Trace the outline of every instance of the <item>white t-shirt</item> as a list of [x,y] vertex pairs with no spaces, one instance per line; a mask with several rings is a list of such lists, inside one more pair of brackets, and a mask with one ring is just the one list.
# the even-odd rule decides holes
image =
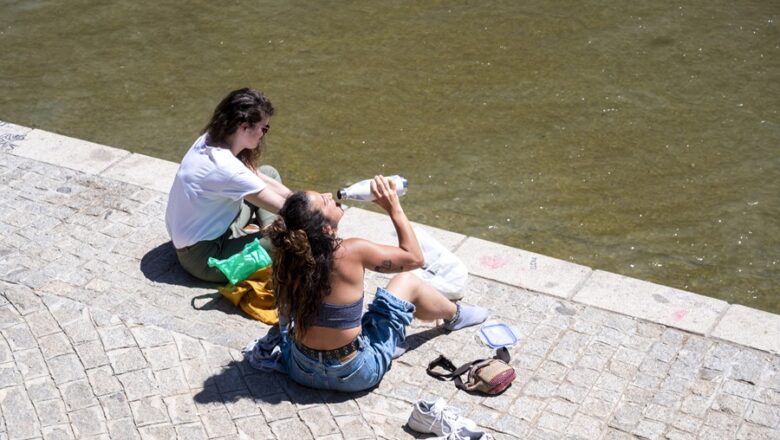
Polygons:
[[267,184],[250,170],[226,148],[214,147],[206,144],[206,133],[198,138],[184,157],[176,174],[169,196],[166,212],[166,227],[174,246],[179,249],[204,240],[213,240],[224,234],[239,212],[243,198],[247,195],[262,191]]

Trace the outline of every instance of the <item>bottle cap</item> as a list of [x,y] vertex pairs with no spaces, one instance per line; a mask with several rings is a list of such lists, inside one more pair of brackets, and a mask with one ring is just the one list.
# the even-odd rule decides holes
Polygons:
[[346,195],[346,190],[342,188],[337,191],[337,197],[339,200],[343,199]]

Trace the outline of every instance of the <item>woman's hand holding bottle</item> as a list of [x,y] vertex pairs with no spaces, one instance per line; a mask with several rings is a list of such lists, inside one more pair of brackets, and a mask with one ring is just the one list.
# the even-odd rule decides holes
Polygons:
[[390,214],[397,210],[401,210],[400,202],[398,197],[396,185],[395,181],[387,179],[387,178],[381,175],[376,175],[371,182],[371,192],[374,197],[374,202]]

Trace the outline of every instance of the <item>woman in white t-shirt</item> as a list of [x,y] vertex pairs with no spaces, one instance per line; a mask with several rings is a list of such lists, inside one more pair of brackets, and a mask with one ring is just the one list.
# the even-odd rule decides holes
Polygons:
[[[208,257],[223,259],[241,251],[246,243],[261,237],[260,228],[271,223],[291,191],[282,184],[278,172],[272,167],[266,165],[258,167],[258,160],[262,150],[264,138],[270,128],[269,122],[274,110],[270,100],[257,90],[245,88],[230,92],[219,104],[203,133],[194,143],[182,160],[171,189],[166,212],[166,226],[181,264],[192,275],[205,281],[226,282],[225,276],[218,270],[207,266]],[[267,249],[270,245],[267,240],[260,240]]]

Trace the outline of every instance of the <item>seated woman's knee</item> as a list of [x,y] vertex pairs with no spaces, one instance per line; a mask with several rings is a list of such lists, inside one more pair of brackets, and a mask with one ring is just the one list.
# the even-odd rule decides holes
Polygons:
[[389,291],[394,295],[409,302],[413,302],[414,293],[421,280],[409,272],[402,272],[394,276],[388,284],[387,289]]

